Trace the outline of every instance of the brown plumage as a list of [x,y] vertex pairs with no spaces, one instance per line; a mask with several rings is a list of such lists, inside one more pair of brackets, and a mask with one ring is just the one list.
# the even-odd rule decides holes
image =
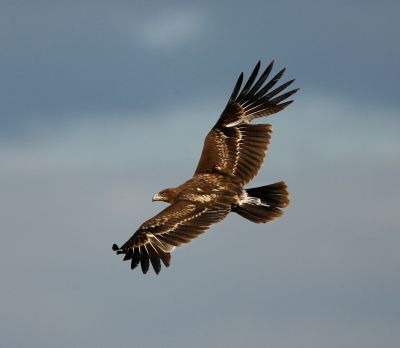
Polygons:
[[178,187],[165,189],[152,198],[170,203],[168,207],[142,225],[125,244],[119,247],[114,243],[113,248],[118,254],[124,254],[124,260],[130,260],[132,270],[140,264],[143,272],[147,272],[151,263],[157,275],[161,269],[161,262],[168,268],[171,258],[171,253],[176,247],[189,242],[207,230],[211,225],[224,219],[229,212],[233,211],[253,222],[264,223],[283,215],[282,209],[289,205],[289,195],[286,184],[282,182],[246,190],[242,187],[256,176],[263,162],[271,137],[272,127],[268,124],[249,124],[253,119],[273,114],[282,110],[293,102],[286,100],[299,89],[294,89],[281,94],[294,80],[290,80],[276,88],[272,89],[284,73],[284,68],[266,83],[273,66],[273,61],[256,81],[260,66],[259,61],[242,90],[243,72],[239,77],[227,105],[216,123],[206,137],[201,157],[193,177]]

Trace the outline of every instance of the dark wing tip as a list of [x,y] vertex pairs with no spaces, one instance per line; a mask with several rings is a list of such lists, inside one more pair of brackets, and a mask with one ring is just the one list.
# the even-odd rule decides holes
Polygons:
[[131,259],[133,255],[133,250],[134,249],[130,248],[126,251],[125,258],[124,256],[123,261],[126,261]]
[[231,95],[229,99],[229,102],[231,102],[235,100],[240,90],[241,85],[243,81],[244,76],[243,72],[242,72],[239,77],[236,83]]
[[150,259],[147,251],[145,247],[146,246],[140,246],[139,250],[140,252],[140,263],[143,274],[145,274],[148,272],[150,264]]
[[284,109],[294,102],[294,100],[288,100],[290,101],[279,103],[278,105],[281,109],[279,110],[283,110]]
[[114,251],[116,251],[120,249],[117,244],[113,244],[112,249]]
[[140,262],[140,255],[139,248],[135,248],[132,257],[131,264],[131,268],[132,270],[136,268],[139,264]]
[[236,101],[240,101],[243,97],[247,96],[247,95],[251,88],[257,76],[260,69],[261,63],[260,59],[255,66],[246,83],[239,95],[236,99]]
[[270,103],[276,105],[281,102],[288,98],[294,94],[300,89],[298,88],[287,92],[274,98],[269,100]]
[[270,92],[263,97],[267,99],[273,99],[271,98],[278,94],[282,91],[286,89],[289,86],[295,81],[295,79],[291,79],[293,80],[290,80],[285,83],[284,83]]

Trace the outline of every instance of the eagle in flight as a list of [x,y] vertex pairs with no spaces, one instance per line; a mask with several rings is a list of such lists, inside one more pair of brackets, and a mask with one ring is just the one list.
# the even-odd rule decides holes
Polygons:
[[283,83],[279,87],[273,88],[283,75],[285,69],[280,70],[275,76],[268,80],[274,63],[272,61],[257,80],[260,67],[259,61],[242,89],[243,72],[239,77],[227,104],[219,119],[205,138],[203,150],[193,177],[178,187],[165,189],[153,196],[153,201],[164,201],[171,204],[152,218],[142,224],[127,242],[120,247],[114,243],[113,249],[118,254],[124,254],[124,260],[130,260],[132,270],[140,264],[143,274],[147,273],[150,263],[157,274],[161,271],[161,262],[167,267],[170,265],[171,253],[175,248],[189,242],[203,233],[213,224],[223,220],[230,212],[234,212],[255,223],[265,223],[283,215],[282,208],[289,206],[289,194],[286,185],[283,181],[268,185],[249,189],[243,189],[257,174],[263,162],[271,137],[272,127],[268,124],[249,124],[253,119],[274,114],[286,108],[294,100],[286,100],[299,89],[294,89],[281,94],[294,80]]

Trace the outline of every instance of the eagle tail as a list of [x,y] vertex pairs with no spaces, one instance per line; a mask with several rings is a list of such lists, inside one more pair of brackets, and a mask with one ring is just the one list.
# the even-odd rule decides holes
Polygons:
[[282,181],[268,185],[245,190],[242,199],[238,204],[234,206],[232,210],[247,219],[256,223],[265,223],[273,220],[283,215],[281,208],[286,208],[289,204],[289,194],[286,183]]

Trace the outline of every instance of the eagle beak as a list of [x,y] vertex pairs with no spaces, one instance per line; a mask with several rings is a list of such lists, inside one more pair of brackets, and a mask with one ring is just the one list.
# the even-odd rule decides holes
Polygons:
[[153,203],[155,201],[159,201],[163,200],[163,197],[159,194],[157,194],[159,193],[155,194],[152,198]]

